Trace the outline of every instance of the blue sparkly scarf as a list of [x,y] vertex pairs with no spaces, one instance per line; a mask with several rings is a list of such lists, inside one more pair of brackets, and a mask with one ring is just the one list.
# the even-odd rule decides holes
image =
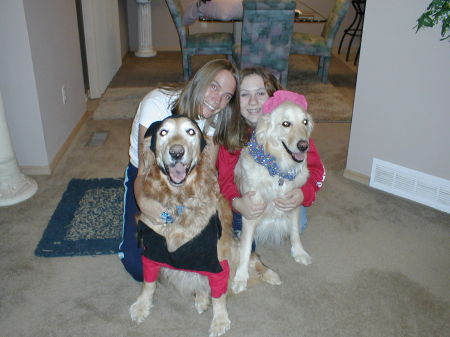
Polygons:
[[257,143],[256,138],[255,132],[253,132],[251,137],[247,145],[250,154],[257,163],[265,167],[268,171],[271,176],[279,176],[280,180],[279,184],[282,185],[283,183],[282,179],[286,179],[291,181],[295,179],[297,175],[296,169],[289,170],[288,172],[281,172],[277,163],[274,157],[270,154],[265,152],[262,145]]

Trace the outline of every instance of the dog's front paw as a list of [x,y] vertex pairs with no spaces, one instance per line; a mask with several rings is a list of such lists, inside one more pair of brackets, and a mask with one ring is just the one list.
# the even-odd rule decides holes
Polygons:
[[237,274],[233,281],[232,285],[232,289],[235,294],[237,294],[246,290],[247,288],[247,278],[238,278]]
[[292,249],[292,255],[297,263],[303,264],[304,265],[308,265],[312,263],[312,259],[308,253],[304,250],[298,250]]
[[228,317],[228,314],[224,313],[223,315],[219,315],[218,317],[214,317],[209,330],[209,337],[214,337],[223,335],[225,332],[229,330],[231,326],[231,322]]
[[139,299],[129,307],[129,312],[132,320],[138,323],[139,324],[141,323],[149,316],[152,305],[147,300]]

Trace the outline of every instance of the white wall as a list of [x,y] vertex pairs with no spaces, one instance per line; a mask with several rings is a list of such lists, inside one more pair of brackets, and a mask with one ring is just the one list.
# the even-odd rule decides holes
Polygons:
[[48,162],[47,150],[45,144],[37,90],[26,23],[23,2],[14,0],[0,1],[0,41],[2,48],[0,55],[0,90],[2,94],[7,122],[12,143],[19,165],[27,165],[46,166]]
[[[75,1],[45,0],[25,0],[24,4],[35,77],[40,109],[43,130],[48,157],[51,161],[79,120],[86,109],[83,78],[81,69],[81,57],[77,19],[76,14]],[[67,102],[63,104],[61,92],[63,85],[66,89]]]
[[415,33],[413,26],[430,1],[426,0],[378,0],[367,2],[363,41],[360,58],[347,165],[347,170],[369,177],[374,157],[405,167],[445,179],[450,180],[450,106],[449,102],[450,88],[450,42],[440,40],[440,26]]
[[[76,16],[75,1],[45,0],[1,0],[0,5],[0,44],[2,48],[0,55],[0,89],[4,101],[6,118],[13,146],[19,165],[23,167],[33,167],[42,173],[49,172],[51,162],[59,149],[72,131],[86,109],[79,42]],[[66,104],[62,104],[61,86],[66,85],[68,99]]]
[[89,97],[93,99],[100,98],[105,91],[111,80],[117,72],[122,64],[121,43],[121,27],[120,22],[118,0],[113,1],[109,0],[82,0],[82,6],[87,63],[89,82]]

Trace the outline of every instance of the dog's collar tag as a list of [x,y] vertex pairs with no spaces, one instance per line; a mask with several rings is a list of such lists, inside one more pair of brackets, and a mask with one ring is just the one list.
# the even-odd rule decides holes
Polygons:
[[164,225],[170,224],[173,223],[174,220],[172,216],[166,211],[165,211],[161,213],[160,218],[164,220],[165,221]]
[[[160,218],[164,220],[164,225],[171,224],[175,221],[174,216],[172,216],[169,212],[169,210],[165,210],[160,214]],[[180,216],[182,213],[185,207],[185,206],[180,205],[182,206],[176,206],[176,210],[177,216]]]
[[282,178],[281,177],[278,181],[278,185],[281,186],[283,186],[284,182],[284,179]]

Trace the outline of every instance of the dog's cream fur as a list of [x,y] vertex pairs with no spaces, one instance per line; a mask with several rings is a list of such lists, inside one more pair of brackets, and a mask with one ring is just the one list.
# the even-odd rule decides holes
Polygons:
[[[254,220],[248,220],[243,217],[243,227],[241,235],[240,262],[233,283],[232,288],[235,293],[243,292],[247,287],[249,260],[253,238],[258,242],[270,242],[278,244],[282,242],[285,237],[289,236],[291,244],[291,253],[296,262],[306,265],[311,264],[311,258],[301,245],[299,230],[299,207],[289,212],[284,212],[276,208],[273,202],[274,199],[296,188],[300,188],[306,181],[309,175],[307,164],[307,153],[300,150],[300,145],[309,146],[309,138],[313,128],[312,117],[299,106],[290,102],[285,102],[280,105],[270,114],[261,117],[255,130],[257,143],[263,145],[264,151],[272,155],[276,160],[282,172],[287,172],[294,169],[297,174],[294,180],[283,179],[281,184],[279,175],[270,176],[267,168],[257,163],[249,153],[249,148],[243,148],[235,170],[235,179],[241,194],[251,191],[255,191],[254,200],[267,203],[267,208],[259,218]],[[298,158],[303,158],[302,162],[298,162]]]
[[[155,144],[153,160],[146,162],[148,166],[144,184],[144,193],[146,198],[156,200],[162,204],[168,211],[174,210],[177,205],[183,205],[184,209],[180,216],[174,216],[175,221],[171,224],[164,225],[155,225],[142,213],[139,219],[159,234],[165,237],[169,251],[174,251],[182,245],[195,237],[208,223],[211,217],[218,212],[222,227],[222,235],[217,245],[217,249],[219,261],[228,260],[230,267],[230,279],[234,274],[239,258],[239,242],[232,237],[232,219],[231,210],[228,203],[220,194],[214,164],[210,157],[213,152],[209,143],[202,152],[201,145],[203,137],[196,123],[185,117],[165,119],[153,134]],[[195,308],[200,313],[206,311],[210,302],[210,289],[207,277],[191,272],[187,272],[165,268],[161,268],[161,274],[181,292],[186,295],[195,294]],[[142,290],[137,300],[129,309],[131,317],[134,321],[140,323],[149,315],[153,297],[156,287],[156,282],[150,283],[143,282]],[[226,306],[226,293],[219,298],[212,298],[213,316],[209,332],[209,336],[220,336],[230,328],[230,322]],[[281,284],[278,275],[263,265],[254,253],[250,258],[250,273],[252,278],[258,278],[272,284]]]

